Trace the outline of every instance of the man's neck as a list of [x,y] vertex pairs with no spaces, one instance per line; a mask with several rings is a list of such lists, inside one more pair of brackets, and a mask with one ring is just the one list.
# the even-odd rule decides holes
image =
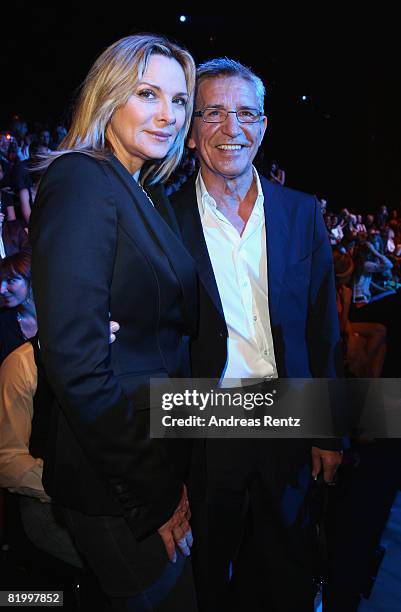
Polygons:
[[213,174],[202,168],[202,178],[209,194],[215,201],[218,210],[231,221],[241,236],[252,213],[257,197],[257,184],[252,168],[247,174],[234,178],[225,177],[220,175]]

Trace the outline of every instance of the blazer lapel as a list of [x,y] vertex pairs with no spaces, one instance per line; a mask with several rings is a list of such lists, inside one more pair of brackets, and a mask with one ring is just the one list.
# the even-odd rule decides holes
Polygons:
[[286,255],[288,251],[289,227],[289,216],[287,213],[287,207],[284,190],[273,185],[261,176],[260,177],[264,198],[264,204],[266,227],[267,257],[268,289],[268,296],[270,316],[272,324],[276,324],[279,319],[279,299],[283,281],[285,277],[286,259]]
[[[109,160],[109,165],[125,186],[132,197],[137,209],[143,220],[165,254],[180,284],[184,300],[184,308],[187,321],[188,333],[194,333],[197,326],[197,298],[196,275],[190,270],[192,259],[176,234],[152,205],[146,194],[116,157],[112,155]],[[126,231],[135,237],[134,228],[126,227]]]
[[205,239],[197,202],[195,182],[196,178],[192,177],[171,199],[173,203],[174,211],[178,220],[183,240],[187,249],[191,254],[196,263],[198,274],[201,281],[222,317],[224,318],[223,309],[206,243]]

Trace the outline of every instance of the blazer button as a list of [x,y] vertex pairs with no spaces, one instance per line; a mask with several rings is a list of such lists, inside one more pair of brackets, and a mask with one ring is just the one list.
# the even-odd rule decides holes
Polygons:
[[224,337],[224,334],[221,330],[219,333],[219,337],[222,338]]

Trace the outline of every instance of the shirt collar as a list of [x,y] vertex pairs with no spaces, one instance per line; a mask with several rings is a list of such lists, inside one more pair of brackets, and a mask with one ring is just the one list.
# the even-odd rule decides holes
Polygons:
[[[201,174],[201,170],[199,170],[198,175],[196,181],[196,188],[198,199],[200,205],[200,209],[201,217],[203,217],[205,213],[207,207],[217,210],[217,205],[215,200],[208,192],[205,184]],[[253,168],[253,174],[256,180],[257,192],[257,196],[254,208],[257,212],[261,212],[263,209],[264,196],[261,184],[259,175],[254,165]]]

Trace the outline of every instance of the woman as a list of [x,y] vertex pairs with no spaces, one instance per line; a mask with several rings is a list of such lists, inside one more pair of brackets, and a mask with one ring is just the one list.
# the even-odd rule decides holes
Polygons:
[[0,262],[0,292],[3,302],[3,307],[0,311],[0,365],[11,352],[29,339],[35,336],[37,332],[36,311],[32,297],[31,282],[31,270],[30,253],[22,252],[7,257]]
[[[47,158],[48,169],[41,182],[32,215],[30,234],[33,250],[33,285],[38,317],[39,337],[44,365],[57,398],[54,420],[54,443],[45,462],[44,485],[50,497],[62,506],[79,548],[110,598],[113,610],[194,610],[192,586],[187,580],[190,535],[188,504],[183,483],[189,449],[185,446],[166,448],[164,441],[148,439],[150,377],[181,377],[188,371],[187,338],[196,324],[196,278],[193,263],[177,236],[159,214],[142,187],[145,180],[153,186],[164,182],[179,162],[192,115],[195,70],[193,60],[188,53],[159,35],[134,35],[115,42],[96,60],[83,85],[69,132],[58,149]],[[109,348],[107,338],[108,314],[122,325],[117,342]]]

